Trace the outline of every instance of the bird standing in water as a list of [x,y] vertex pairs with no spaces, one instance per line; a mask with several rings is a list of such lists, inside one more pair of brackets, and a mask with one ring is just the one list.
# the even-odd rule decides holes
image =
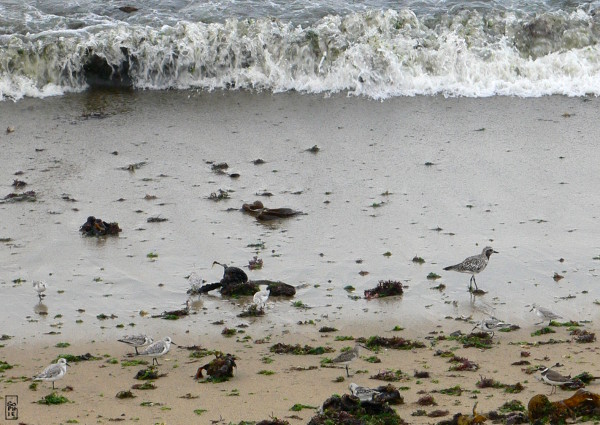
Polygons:
[[485,247],[481,254],[468,257],[460,263],[452,266],[445,267],[444,270],[471,274],[469,292],[472,292],[472,284],[474,284],[477,291],[478,289],[475,278],[475,275],[479,273],[485,269],[489,261],[489,259],[492,253],[499,253],[490,247]]

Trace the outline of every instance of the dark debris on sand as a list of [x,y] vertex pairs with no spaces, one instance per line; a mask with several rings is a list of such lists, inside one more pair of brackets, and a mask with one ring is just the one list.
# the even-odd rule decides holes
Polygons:
[[405,423],[391,407],[385,402],[379,402],[370,400],[361,402],[358,397],[345,394],[340,397],[339,395],[334,395],[326,400],[323,404],[322,408],[322,412],[311,418],[308,425],[326,425],[330,424],[343,425],[361,425],[372,424],[400,425]]
[[229,354],[217,353],[212,361],[198,368],[195,377],[195,379],[205,378],[202,372],[204,370],[209,377],[208,379],[213,382],[223,382],[233,377],[233,368],[237,368],[235,361],[236,359],[234,355]]
[[398,295],[403,295],[403,286],[401,282],[389,280],[385,281],[381,280],[375,288],[369,289],[364,291],[364,297],[368,299],[375,298],[379,298]]
[[89,216],[84,224],[81,226],[80,231],[86,236],[99,236],[114,235],[118,235],[122,230],[116,222],[109,223],[93,216]]
[[257,200],[251,204],[245,203],[242,206],[242,211],[250,214],[254,216],[257,220],[262,221],[267,221],[279,219],[292,217],[297,215],[302,214],[302,212],[285,207],[281,208],[266,208],[261,201]]

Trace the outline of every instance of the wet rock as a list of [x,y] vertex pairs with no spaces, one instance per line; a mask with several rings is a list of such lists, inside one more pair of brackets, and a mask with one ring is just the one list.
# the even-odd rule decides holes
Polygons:
[[117,63],[109,63],[105,57],[98,55],[89,47],[85,53],[85,62],[83,66],[85,80],[88,85],[93,88],[118,87],[132,87],[133,83],[129,74],[130,66],[130,57],[128,49],[125,46],[120,48],[122,54],[121,61]]
[[131,6],[121,6],[123,7],[119,7],[119,10],[126,13],[132,13],[138,11],[139,9],[135,7]]
[[294,210],[286,207],[282,208],[266,208],[261,201],[257,200],[250,204],[246,203],[242,205],[242,211],[250,214],[254,216],[261,221],[267,221],[279,219],[292,217],[301,214],[301,211]]
[[123,230],[119,226],[116,222],[109,223],[93,216],[89,216],[86,221],[81,227],[80,230],[84,235],[89,236],[97,236],[116,235]]

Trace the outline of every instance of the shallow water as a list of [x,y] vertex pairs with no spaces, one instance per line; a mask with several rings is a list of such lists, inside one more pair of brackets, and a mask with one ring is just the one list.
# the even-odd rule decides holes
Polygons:
[[[183,307],[189,285],[185,277],[194,270],[208,282],[219,281],[222,269],[210,267],[214,259],[243,268],[255,254],[265,262],[262,271],[247,271],[251,279],[281,280],[299,287],[295,298],[312,308],[296,309],[289,300],[271,299],[266,316],[255,321],[266,328],[304,321],[340,327],[381,324],[423,329],[452,317],[492,315],[527,327],[538,321],[527,307],[534,301],[574,320],[595,320],[597,313],[598,286],[598,196],[597,145],[594,138],[598,101],[558,97],[538,99],[491,98],[487,99],[401,98],[383,102],[337,96],[326,99],[294,94],[198,93],[170,92],[90,92],[57,98],[0,104],[0,115],[16,132],[0,136],[4,147],[0,174],[3,190],[8,194],[15,177],[28,182],[27,189],[38,192],[38,203],[0,204],[0,237],[12,239],[0,245],[0,289],[5,304],[3,333],[28,337],[55,331],[83,337],[100,331],[99,338],[147,330],[218,333],[223,326],[206,326],[222,318],[228,327],[247,321],[236,317],[247,300],[224,300],[218,294],[200,297],[193,306],[198,314],[175,322],[139,316],[141,309],[152,314]],[[466,290],[470,276],[441,270],[479,251],[487,244],[499,251],[476,281],[488,294],[472,298]],[[292,207],[306,214],[266,225],[239,211],[243,203],[258,199],[270,207]],[[82,238],[78,230],[89,214],[118,223],[124,231],[116,238]],[[382,300],[363,300],[363,291],[388,278],[407,284],[404,296]],[[47,279],[46,316],[37,315],[37,297],[30,284],[33,279]],[[229,163],[228,171],[241,174],[239,180],[212,172],[209,161]],[[216,203],[207,197],[220,189],[229,191],[230,198]],[[120,168],[143,161],[148,164],[131,173]],[[146,223],[152,215],[169,219],[162,223]],[[101,321],[95,317],[101,313],[119,318]],[[435,282],[426,278],[431,271],[443,277]],[[426,259],[422,266],[411,261],[416,255]],[[551,278],[556,271],[565,277],[557,283]],[[316,144],[321,149],[316,154],[305,151]],[[352,295],[343,290],[348,284],[357,289]],[[430,289],[441,282],[447,287],[442,291]],[[145,194],[156,195],[156,200],[144,200]],[[259,157],[267,163],[253,165]]]

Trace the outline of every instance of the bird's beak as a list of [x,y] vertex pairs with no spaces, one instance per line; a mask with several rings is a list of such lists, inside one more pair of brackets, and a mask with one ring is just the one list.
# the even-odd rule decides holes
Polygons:
[[530,311],[530,312],[534,310],[533,306]]
[[500,253],[497,251],[493,250],[493,253]]
[[474,326],[472,329],[472,331],[476,329],[477,327],[478,326]]
[[172,341],[171,340],[171,345],[179,346],[179,345],[175,343]]

